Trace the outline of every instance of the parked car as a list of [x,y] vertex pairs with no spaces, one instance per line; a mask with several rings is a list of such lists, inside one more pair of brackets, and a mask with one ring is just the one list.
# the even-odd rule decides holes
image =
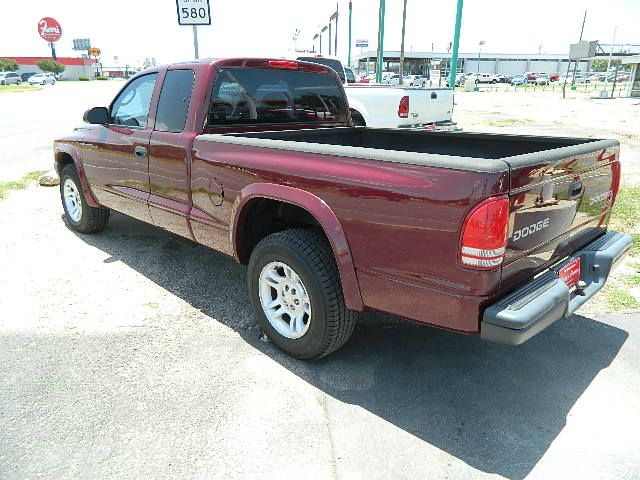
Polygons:
[[589,82],[604,82],[607,78],[607,74],[605,73],[595,73],[588,77]]
[[349,83],[356,83],[356,79],[354,74],[351,68],[346,66],[344,67],[346,82]]
[[400,77],[399,74],[392,74],[382,80],[382,83],[390,85],[399,85],[399,81]]
[[499,83],[511,83],[513,76],[511,75],[504,74],[503,74],[496,75],[496,79],[497,77]]
[[[463,85],[466,79],[471,77],[463,73],[457,73],[455,77],[455,86],[459,86]],[[450,82],[448,77],[446,80],[446,86],[450,88]]]
[[53,74],[38,73],[28,78],[28,83],[31,85],[37,85],[35,84],[43,85],[50,84],[52,85],[56,83],[55,76],[54,78]]
[[528,76],[524,74],[516,74],[518,75],[514,75],[511,81],[511,85],[513,86],[517,86],[524,85],[528,83]]
[[558,73],[552,73],[554,74],[549,74],[549,78],[550,82],[555,82],[559,80],[560,74]]
[[536,77],[535,84],[538,85],[549,85],[550,83],[550,79],[548,75],[546,74],[538,74]]
[[22,81],[20,75],[15,72],[0,72],[0,85],[10,85],[14,84],[16,85],[20,85]]
[[411,74],[403,77],[403,84],[411,86],[421,86],[422,82],[421,77],[420,75]]
[[586,76],[580,72],[577,72],[575,76],[575,82],[573,81],[574,77],[573,73],[566,74],[562,74],[559,78],[559,83],[565,83],[565,78],[567,83],[577,83],[575,84],[584,83],[591,83],[590,77]]
[[[246,265],[248,292],[259,325],[274,345],[296,358],[318,359],[340,348],[354,332],[356,312],[373,309],[457,332],[480,335],[482,339],[512,345],[520,344],[559,320],[569,316],[603,287],[613,267],[622,261],[632,245],[631,236],[607,230],[620,182],[619,141],[466,133],[443,134],[396,129],[352,128],[343,82],[329,67],[280,59],[237,59],[191,62],[151,68],[130,80],[108,107],[94,107],[84,114],[85,126],[54,142],[55,169],[60,173],[60,196],[68,227],[86,235],[105,229],[113,209],[227,254]],[[66,264],[72,269],[75,256],[71,250]],[[220,293],[213,288],[208,294],[212,300]]]
[[23,73],[20,75],[21,77],[22,82],[28,82],[28,79],[34,75],[36,75],[37,72],[26,72],[28,73]]
[[620,82],[629,81],[631,75],[623,73],[618,73],[617,75],[615,74],[610,75],[606,78],[608,82],[612,82],[615,80],[616,82]]
[[478,73],[480,74],[474,74],[474,76],[476,83],[489,83],[493,84],[498,83],[498,79],[496,75],[494,74],[482,73]]
[[428,85],[429,81],[429,77],[426,75],[412,75],[413,78],[410,83],[411,86],[425,87]]
[[356,83],[367,83],[367,84],[375,81],[375,78],[369,77],[371,76],[362,75],[356,79]]
[[[301,61],[308,61],[332,68],[336,72],[343,83],[350,107],[353,123],[359,126],[386,128],[413,128],[435,130],[455,130],[455,124],[452,120],[453,104],[453,93],[450,89],[440,88],[417,89],[406,85],[354,84],[345,83],[345,76],[343,64],[337,58],[322,56],[306,56],[296,58]],[[395,76],[394,83],[399,79],[399,74],[392,74],[391,77]]]

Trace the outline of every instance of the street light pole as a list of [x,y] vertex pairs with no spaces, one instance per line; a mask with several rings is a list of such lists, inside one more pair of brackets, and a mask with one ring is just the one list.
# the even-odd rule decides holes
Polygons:
[[484,40],[480,40],[479,43],[479,50],[477,62],[477,73],[474,90],[479,92],[479,79],[480,67],[479,69],[480,63],[481,53],[481,49],[485,42]]
[[351,59],[352,37],[352,1],[350,0],[349,3],[349,16],[348,37],[348,43],[349,41],[348,50],[348,66],[351,67]]
[[334,55],[337,56],[338,54],[338,24],[339,10],[339,6],[337,2],[336,4],[336,9],[335,13],[331,16],[330,21],[334,19],[335,19],[335,25],[334,44]]
[[377,61],[376,80],[377,84],[382,82],[382,66],[384,54],[384,28],[385,6],[385,0],[380,0],[379,13],[379,21],[378,44],[378,56]]
[[461,22],[463,6],[463,0],[458,0],[457,3],[456,19],[455,24],[453,44],[453,50],[450,65],[449,86],[455,91],[455,84],[457,69],[458,57],[459,41],[461,26]]
[[399,73],[399,84],[402,85],[403,83],[404,70],[405,44],[405,32],[406,16],[406,12],[407,0],[404,0],[403,5],[402,29],[401,46],[400,58]]

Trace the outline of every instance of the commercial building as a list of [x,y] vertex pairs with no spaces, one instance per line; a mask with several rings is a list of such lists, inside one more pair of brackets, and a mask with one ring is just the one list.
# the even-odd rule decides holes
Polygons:
[[[512,75],[528,72],[563,73],[567,71],[569,59],[567,54],[508,54],[484,52],[477,52],[473,53],[459,53],[458,72],[471,73],[475,72]],[[449,73],[451,53],[439,52],[411,52],[405,52],[405,60],[404,73],[409,74],[417,74],[428,75],[434,65],[439,64],[442,72]],[[375,68],[377,55],[377,51],[367,51],[356,57],[355,67],[358,73],[374,72]],[[383,71],[399,73],[400,51],[385,51],[383,58]],[[589,71],[589,60],[578,61],[578,72],[583,73]]]
[[[91,77],[95,76],[94,59],[85,58],[63,57],[58,57],[57,61],[65,66],[65,71],[61,74],[61,78],[72,80],[76,80],[80,77]],[[6,58],[14,60],[18,63],[19,67],[17,72],[21,74],[34,72],[39,73],[41,72],[36,63],[43,60],[51,60],[51,57],[24,57],[0,56],[0,58]]]

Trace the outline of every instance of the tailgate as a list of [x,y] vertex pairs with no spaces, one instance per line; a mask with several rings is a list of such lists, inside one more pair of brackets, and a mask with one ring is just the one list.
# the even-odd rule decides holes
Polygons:
[[427,124],[451,120],[453,108],[453,91],[450,89],[410,88],[404,88],[404,94],[409,96],[410,113],[406,121],[400,123],[415,124]]
[[574,252],[605,232],[620,179],[619,145],[616,141],[603,140],[590,142],[576,147],[566,147],[504,159],[510,166],[510,217],[507,249],[503,266],[502,283],[507,287],[535,274]]

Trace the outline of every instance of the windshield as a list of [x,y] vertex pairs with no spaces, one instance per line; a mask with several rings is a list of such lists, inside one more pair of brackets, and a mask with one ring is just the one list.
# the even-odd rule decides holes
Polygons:
[[340,61],[338,60],[326,58],[316,57],[298,57],[297,60],[306,61],[323,65],[332,68],[336,72],[343,83],[346,81],[345,74],[344,70]]

